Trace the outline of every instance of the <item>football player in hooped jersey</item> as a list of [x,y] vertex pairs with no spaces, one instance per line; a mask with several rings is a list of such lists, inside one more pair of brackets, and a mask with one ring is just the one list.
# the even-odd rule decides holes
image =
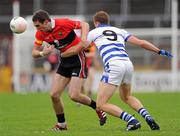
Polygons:
[[[127,122],[127,130],[135,130],[141,127],[140,122],[131,115],[119,107],[113,104],[108,103],[109,98],[110,99],[119,85],[119,91],[121,99],[144,118],[149,126],[153,130],[160,130],[160,128],[153,118],[138,99],[131,94],[131,83],[133,71],[133,66],[131,62],[125,49],[125,42],[131,43],[131,44],[139,46],[145,49],[159,54],[163,56],[167,56],[169,58],[173,57],[168,51],[162,50],[158,48],[153,44],[145,40],[142,40],[132,35],[128,32],[126,30],[111,26],[109,16],[106,12],[102,11],[98,11],[93,17],[93,21],[96,28],[90,31],[88,35],[88,39],[89,43],[94,42],[101,57],[103,61],[104,67],[104,72],[102,76],[101,81],[99,85],[97,97],[97,108],[106,112]],[[68,53],[72,52],[76,52],[76,48],[72,50],[67,50]],[[66,56],[66,53],[61,54]],[[77,50],[78,52],[78,47]]]
[[99,90],[97,96],[97,107],[102,110],[106,112],[127,122],[127,130],[134,130],[140,128],[140,122],[131,115],[123,110],[119,107],[115,105],[108,103],[109,98],[111,97],[118,86],[119,86],[119,91],[121,99],[133,109],[139,113],[146,121],[152,130],[160,130],[159,126],[152,117],[139,100],[131,94],[131,83],[133,71],[133,66],[131,62],[125,49],[125,42],[131,43],[131,44],[139,46],[143,48],[167,57],[170,58],[173,56],[167,51],[161,50],[151,43],[145,40],[142,40],[132,35],[128,32],[126,30],[120,29],[116,27],[110,26],[110,22],[109,15],[103,11],[98,11],[93,17],[93,21],[96,28],[88,33],[88,39],[91,43],[93,41],[97,47],[97,49],[103,61],[104,67],[104,72],[101,81],[99,85]]
[[[76,47],[80,50],[75,55],[74,52],[67,55],[71,57],[60,57],[60,61],[59,66],[55,75],[52,82],[52,86],[50,94],[53,106],[57,119],[57,124],[53,128],[53,130],[67,130],[67,125],[65,119],[63,103],[61,97],[60,99],[62,93],[69,82],[69,96],[73,101],[78,102],[91,107],[95,110],[99,118],[100,125],[104,125],[106,121],[106,114],[102,111],[96,109],[96,102],[87,96],[80,93],[83,82],[83,78],[86,78],[87,74],[86,67],[86,58],[84,52],[82,48],[86,42],[87,35],[89,30],[89,25],[85,22],[81,21],[77,21],[66,18],[58,19],[54,19],[50,18],[48,12],[43,10],[39,10],[34,13],[32,19],[33,23],[37,30],[35,36],[35,41],[34,46],[32,52],[32,56],[35,58],[42,57],[50,54],[55,48],[60,51],[60,54],[64,52],[68,49]],[[81,29],[81,39],[75,34],[74,29]]]

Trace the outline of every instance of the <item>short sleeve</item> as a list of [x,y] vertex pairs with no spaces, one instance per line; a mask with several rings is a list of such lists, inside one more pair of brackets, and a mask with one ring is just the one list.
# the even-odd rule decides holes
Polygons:
[[43,40],[41,36],[41,34],[38,30],[35,35],[35,38],[34,45],[41,46],[43,42]]
[[127,30],[122,29],[122,34],[125,41],[129,40],[128,39],[131,35],[132,34],[126,31]]
[[[72,20],[67,18],[63,20],[63,24],[64,22],[63,26],[66,26],[70,28],[71,29],[80,29],[81,27],[81,22],[76,20]],[[61,23],[61,25],[62,25],[62,24]]]

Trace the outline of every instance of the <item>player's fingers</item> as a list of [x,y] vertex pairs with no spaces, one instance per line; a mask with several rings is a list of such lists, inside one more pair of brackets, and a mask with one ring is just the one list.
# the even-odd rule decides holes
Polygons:
[[51,49],[55,49],[53,48],[56,46],[52,45],[50,47]]

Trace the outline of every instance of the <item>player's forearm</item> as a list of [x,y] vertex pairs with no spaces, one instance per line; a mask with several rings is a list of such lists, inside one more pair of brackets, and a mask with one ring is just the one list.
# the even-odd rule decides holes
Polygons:
[[141,47],[147,50],[152,51],[157,53],[161,50],[158,48],[153,44],[145,40],[142,40],[141,44],[140,45]]
[[78,46],[74,46],[65,51],[66,52],[61,53],[61,57],[68,57],[78,54],[83,48],[84,47],[80,44],[76,45]]
[[43,51],[33,50],[32,52],[32,56],[33,58],[37,58],[45,56],[44,52]]

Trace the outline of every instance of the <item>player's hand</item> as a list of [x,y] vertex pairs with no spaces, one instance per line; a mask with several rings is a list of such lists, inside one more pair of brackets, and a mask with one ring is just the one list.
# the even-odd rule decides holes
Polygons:
[[49,55],[52,51],[53,53],[54,47],[55,49],[54,45],[46,45],[45,47],[44,45],[43,51],[42,51],[44,55]]
[[171,53],[165,50],[160,50],[158,53],[159,55],[166,56],[169,58],[172,58],[173,56]]

